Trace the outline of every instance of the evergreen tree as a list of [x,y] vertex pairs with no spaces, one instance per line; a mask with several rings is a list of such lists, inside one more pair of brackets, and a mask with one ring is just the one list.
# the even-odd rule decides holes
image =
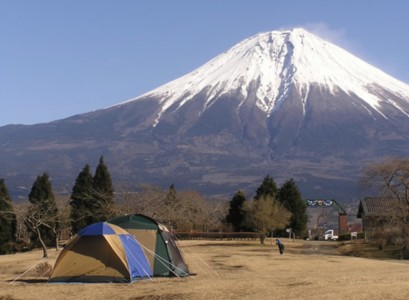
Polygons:
[[5,254],[9,252],[10,248],[8,245],[15,240],[16,230],[17,227],[16,216],[14,212],[10,196],[9,195],[8,190],[5,184],[4,179],[0,179],[0,254]]
[[177,206],[177,202],[178,202],[176,189],[174,185],[175,184],[171,184],[171,185],[167,194],[164,201],[165,206],[169,206],[172,207]]
[[29,201],[31,205],[28,210],[25,221],[29,231],[32,242],[37,246],[40,244],[45,252],[44,255],[47,256],[45,246],[56,245],[57,247],[58,216],[58,212],[49,176],[46,172],[42,176],[38,176],[32,187],[29,196]]
[[232,225],[235,232],[240,232],[243,228],[243,222],[245,218],[245,211],[244,204],[246,200],[245,194],[241,191],[237,191],[230,202],[230,205],[228,213],[226,217],[226,222]]
[[105,221],[112,216],[112,209],[114,193],[113,187],[110,174],[108,169],[103,160],[103,156],[101,156],[93,178],[93,199],[92,210],[94,213],[93,223],[98,222]]
[[181,198],[179,196],[174,185],[175,184],[171,184],[167,193],[164,197],[163,201],[160,205],[156,210],[157,214],[162,220],[167,222],[169,227],[174,228],[179,222],[181,218],[185,212],[182,208]]
[[275,182],[272,177],[271,178],[268,174],[264,179],[262,183],[257,190],[256,193],[255,199],[257,200],[263,197],[269,196],[275,198],[277,195],[278,190]]
[[300,236],[304,234],[306,230],[308,217],[307,212],[307,206],[304,200],[302,199],[301,194],[293,179],[288,180],[290,181],[285,182],[279,190],[278,199],[284,206],[287,209],[293,214],[290,220],[289,226],[295,234]]
[[74,235],[82,228],[87,226],[93,223],[93,213],[92,209],[93,195],[93,178],[90,169],[90,167],[87,163],[86,165],[77,177],[74,185],[72,191],[70,204],[71,208],[70,218],[71,220],[71,231]]

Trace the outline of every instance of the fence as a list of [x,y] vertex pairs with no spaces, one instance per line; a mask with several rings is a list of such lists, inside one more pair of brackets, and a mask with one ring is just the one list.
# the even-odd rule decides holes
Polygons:
[[178,239],[187,240],[195,240],[199,239],[208,240],[251,240],[258,239],[259,237],[258,233],[252,232],[175,232],[175,234]]

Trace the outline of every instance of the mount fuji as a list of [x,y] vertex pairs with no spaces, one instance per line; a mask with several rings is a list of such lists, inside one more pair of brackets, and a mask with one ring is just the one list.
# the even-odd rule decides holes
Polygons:
[[0,163],[3,177],[17,186],[28,184],[41,172],[48,171],[57,186],[72,185],[78,173],[86,163],[96,162],[100,155],[104,155],[116,185],[135,186],[142,183],[150,183],[165,186],[175,183],[176,187],[194,189],[206,194],[231,194],[242,188],[251,196],[266,174],[271,174],[278,184],[293,177],[305,197],[333,198],[348,201],[358,196],[357,184],[364,165],[390,156],[405,156],[409,145],[409,86],[338,47],[301,28],[261,33],[244,40],[192,72],[142,95],[111,107],[44,124],[26,126],[12,125],[0,127]]

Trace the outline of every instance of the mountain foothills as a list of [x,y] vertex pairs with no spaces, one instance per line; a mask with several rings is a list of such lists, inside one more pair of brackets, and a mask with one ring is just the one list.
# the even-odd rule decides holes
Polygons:
[[76,176],[85,164],[95,162],[102,154],[110,170],[115,187],[135,188],[144,182],[167,187],[173,183],[178,187],[197,190],[206,195],[231,194],[243,188],[250,196],[266,174],[270,174],[279,184],[293,177],[305,198],[331,198],[348,201],[359,195],[358,182],[364,165],[388,156],[405,156],[409,147],[409,86],[395,79],[340,48],[299,27],[290,30],[276,31],[258,34],[239,43],[192,72],[142,95],[109,108],[74,116],[48,123],[27,126],[9,125],[0,128],[0,156],[1,174],[11,189],[31,185],[35,177],[45,171],[49,173],[57,190],[72,186]]

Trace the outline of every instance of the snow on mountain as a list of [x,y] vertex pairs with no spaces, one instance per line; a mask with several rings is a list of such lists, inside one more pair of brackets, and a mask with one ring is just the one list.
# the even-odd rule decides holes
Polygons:
[[[293,85],[297,88],[304,110],[307,103],[310,86],[317,85],[335,95],[340,90],[350,95],[354,94],[363,101],[361,105],[365,108],[369,106],[385,118],[388,118],[382,111],[382,104],[386,103],[395,107],[405,115],[409,117],[409,112],[404,110],[391,96],[392,95],[409,103],[409,85],[395,79],[337,46],[332,44],[301,28],[295,28],[290,30],[276,31],[261,33],[244,40],[190,73],[144,94],[120,104],[148,97],[153,97],[160,99],[161,109],[158,113],[154,126],[159,122],[162,114],[175,104],[180,108],[200,92],[205,92],[206,100],[203,111],[212,105],[221,95],[239,91],[242,96],[238,105],[242,105],[244,101],[249,101],[247,96],[255,82],[257,88],[255,105],[268,115],[272,114],[286,98],[287,94]],[[383,88],[378,88],[381,82]]]

